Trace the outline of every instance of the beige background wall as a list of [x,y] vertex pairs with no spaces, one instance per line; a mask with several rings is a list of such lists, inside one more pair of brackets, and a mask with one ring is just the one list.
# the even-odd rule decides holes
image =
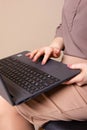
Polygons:
[[0,0],[0,58],[13,54],[20,51],[27,50],[32,50],[39,47],[49,44],[50,44],[52,39],[53,39],[55,32],[56,26],[60,23],[61,19],[61,11],[63,3],[63,0]]

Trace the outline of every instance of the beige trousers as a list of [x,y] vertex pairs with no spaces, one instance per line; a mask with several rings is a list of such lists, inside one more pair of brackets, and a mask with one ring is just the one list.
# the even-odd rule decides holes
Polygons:
[[[41,95],[40,95],[34,99],[22,104],[17,106],[17,109],[20,114],[26,119],[34,125],[39,127],[45,123],[46,122],[50,120],[73,120],[71,119],[78,120],[86,120],[87,118],[87,85],[80,87],[76,85],[62,85],[55,88],[48,92]],[[70,64],[83,62],[87,62],[87,60],[84,60],[82,59],[69,56],[64,56],[63,61],[65,63]]]

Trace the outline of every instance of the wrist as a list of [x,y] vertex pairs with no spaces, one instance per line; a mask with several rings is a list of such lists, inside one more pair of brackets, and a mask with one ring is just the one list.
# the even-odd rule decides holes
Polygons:
[[60,49],[58,50],[63,50],[64,49],[64,45],[63,38],[61,37],[56,37],[52,42],[50,45],[50,47]]

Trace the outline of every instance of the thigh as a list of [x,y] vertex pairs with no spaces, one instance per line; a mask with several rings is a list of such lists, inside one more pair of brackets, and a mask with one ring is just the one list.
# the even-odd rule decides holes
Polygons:
[[6,106],[12,107],[11,106],[1,95],[0,97],[0,108],[4,108]]
[[[34,99],[27,102],[18,106],[17,107],[18,111],[29,121],[34,124],[36,124],[40,125],[50,120],[70,120],[75,119],[82,119],[87,117],[85,113],[86,111],[87,110],[83,108],[86,108],[87,104],[87,85],[80,87],[76,85],[61,85],[44,94],[40,95]],[[71,64],[76,63],[83,62],[83,61],[83,59],[78,59],[74,57],[66,56],[63,57],[63,62],[67,64]],[[78,110],[83,110],[83,112],[79,111],[79,116],[80,114],[79,118],[78,117],[78,116],[75,116]],[[87,61],[84,61],[85,62],[87,62]]]
[[5,99],[0,96],[0,116],[4,116],[5,114],[5,116],[11,114],[11,113],[15,115],[16,114],[18,114],[17,109],[16,111],[15,107],[11,106]]
[[66,116],[67,115],[72,121],[72,119],[75,120],[82,121],[87,120],[87,105],[83,107],[82,107],[72,110],[64,112]]
[[[44,94],[40,95],[34,99],[22,104],[16,107],[22,116],[27,119],[31,123],[39,126],[50,120],[70,120],[74,119],[78,120],[82,120],[83,118],[84,117],[84,119],[87,118],[87,115],[84,114],[86,113],[86,109],[85,109],[87,105],[85,101],[81,95],[79,91],[78,93],[77,87],[76,85],[72,85],[66,86],[67,85],[63,85],[61,86],[56,88]],[[76,116],[77,111],[79,113],[79,117],[78,118],[78,113]],[[83,110],[83,113],[80,111]],[[81,88],[84,89],[84,88],[85,87]],[[86,91],[85,92],[86,94]],[[85,115],[85,118],[84,116]]]

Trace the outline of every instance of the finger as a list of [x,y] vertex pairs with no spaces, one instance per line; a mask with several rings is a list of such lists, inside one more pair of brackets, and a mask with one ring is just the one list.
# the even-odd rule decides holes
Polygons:
[[53,53],[53,57],[59,57],[60,55],[60,50],[56,48],[54,48]]
[[70,68],[75,69],[82,69],[82,67],[85,67],[81,65],[83,64],[79,63],[77,64],[75,64],[69,65]]
[[75,83],[79,86],[83,86],[82,85],[87,83],[87,73],[86,75],[87,69],[87,64],[81,63],[77,64],[79,63],[71,65],[68,66],[72,69],[81,69],[81,71],[79,75],[78,75],[74,78],[67,82],[66,83],[66,84],[70,84]]
[[25,56],[29,56],[30,54],[30,52],[29,52],[25,54]]
[[26,56],[27,56],[31,59],[35,56],[38,51],[39,50],[35,50],[31,52],[26,54]]
[[77,76],[76,76],[70,80],[65,83],[65,84],[69,84],[78,83],[82,83],[83,79],[83,74],[82,73],[80,74]]
[[44,56],[43,60],[42,61],[42,65],[44,65],[47,61],[49,58],[51,54],[51,52],[47,52]]
[[79,86],[82,86],[84,84],[80,83],[75,83]]
[[40,56],[44,54],[44,52],[45,51],[42,50],[38,51],[38,53],[36,53],[36,54],[33,58],[34,63],[36,60],[37,62],[37,60]]

